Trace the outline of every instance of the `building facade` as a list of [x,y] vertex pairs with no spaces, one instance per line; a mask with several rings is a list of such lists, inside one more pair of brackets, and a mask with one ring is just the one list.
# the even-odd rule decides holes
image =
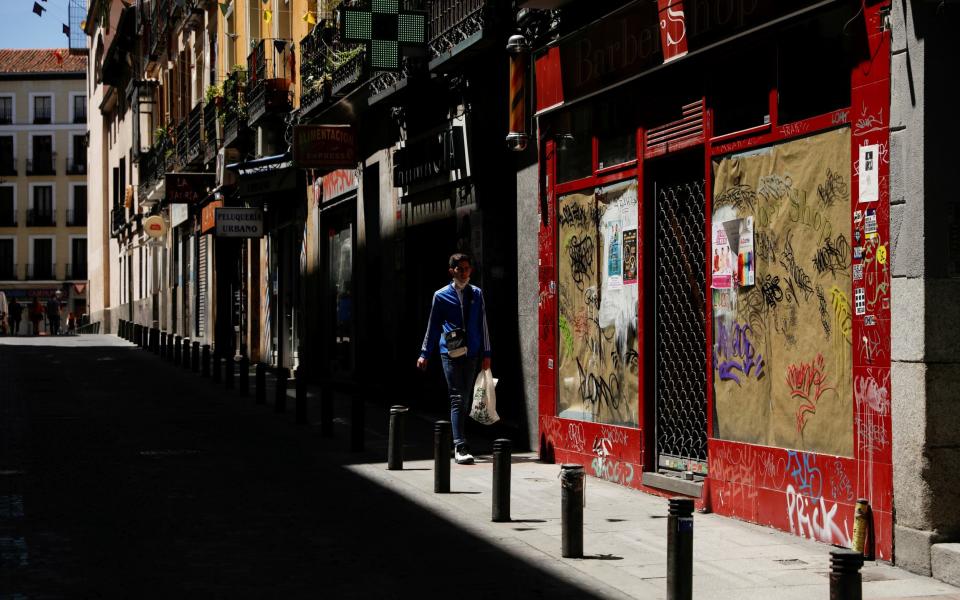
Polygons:
[[943,71],[957,51],[949,32],[959,16],[950,3],[694,2],[667,0],[616,5],[574,2],[522,2],[516,25],[534,43],[530,72],[539,156],[518,175],[518,241],[538,240],[518,253],[519,272],[539,271],[533,307],[521,311],[521,346],[538,349],[524,365],[528,396],[537,394],[541,457],[580,464],[596,476],[657,494],[690,494],[701,508],[839,545],[852,545],[855,502],[865,498],[872,508],[868,551],[918,572],[947,578],[958,559],[948,543],[959,535],[952,511],[955,431],[942,423],[955,417],[944,382],[953,378],[953,327],[924,327],[932,302],[951,297],[949,209],[938,219],[923,210],[949,198],[931,160],[957,127],[930,127],[943,116]]
[[[66,49],[0,50],[0,292],[24,305],[37,297],[43,303],[61,291],[65,312],[72,312],[79,317],[87,312],[87,197],[86,176],[87,160],[85,72],[86,57],[70,55]],[[26,333],[28,319],[24,318],[19,333]]]

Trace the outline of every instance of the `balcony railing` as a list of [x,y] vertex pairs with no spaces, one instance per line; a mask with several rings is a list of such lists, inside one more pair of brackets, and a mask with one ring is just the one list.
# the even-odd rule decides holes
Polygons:
[[176,126],[175,130],[176,152],[178,160],[177,166],[181,165],[187,162],[187,158],[189,151],[189,139],[188,132],[189,126],[187,118],[183,118]]
[[9,125],[13,123],[12,119],[12,115],[8,113],[4,114],[0,114],[0,125]]
[[11,263],[5,263],[7,264],[0,263],[0,280],[9,281],[14,281],[18,279],[18,265]]
[[87,115],[86,108],[75,111],[73,117],[73,124],[82,124],[86,123],[87,119]]
[[49,112],[45,113],[39,113],[34,115],[33,124],[51,124],[51,116]]
[[37,263],[27,264],[27,279],[34,280],[55,280],[56,266],[54,262],[49,263]]
[[366,67],[365,52],[365,48],[362,47],[348,59],[332,71],[331,92],[335,95],[344,95],[357,84],[365,80],[367,71]]
[[218,116],[219,111],[217,103],[222,102],[222,98],[218,99],[212,99],[203,107],[204,147],[204,162],[207,163],[214,161],[218,151],[221,138]]
[[247,122],[246,80],[247,76],[246,71],[239,70],[233,72],[226,80],[223,85],[224,95],[224,146],[232,146],[237,142],[245,129]]
[[433,0],[429,5],[427,29],[429,55],[431,60],[438,58],[442,54],[452,51],[456,47],[466,41],[481,35],[488,20],[487,10],[490,0]]
[[34,209],[27,209],[27,226],[29,227],[46,226],[47,227],[56,225],[56,221],[55,214],[51,212]]
[[0,212],[0,227],[17,227],[17,216],[15,210],[10,210],[8,211]]
[[66,266],[65,279],[70,280],[86,280],[88,275],[87,263],[67,263]]
[[272,39],[265,39],[259,41],[247,58],[249,81],[247,98],[248,104],[248,120],[251,125],[255,123],[265,114],[286,113],[292,109],[292,95],[290,91],[292,75],[292,62],[291,53],[293,46],[292,40]]
[[87,214],[86,210],[78,211],[73,209],[69,209],[66,214],[67,226],[75,227],[76,226],[87,226]]
[[186,129],[187,147],[186,155],[183,161],[188,164],[193,164],[202,158],[203,144],[203,105],[198,103],[190,112],[188,116]]
[[300,43],[300,107],[303,112],[308,112],[316,106],[326,101],[330,94],[330,76],[325,67],[328,49],[332,43],[333,29],[325,28],[322,23],[316,26]]
[[12,156],[4,156],[0,158],[0,175],[17,175],[16,161],[16,157]]
[[87,165],[86,156],[81,157],[68,157],[65,162],[66,164],[66,173],[69,175],[85,175],[87,172]]
[[26,162],[27,175],[54,175],[56,171],[55,166],[56,154],[55,152],[48,155],[36,155],[32,158],[28,158]]

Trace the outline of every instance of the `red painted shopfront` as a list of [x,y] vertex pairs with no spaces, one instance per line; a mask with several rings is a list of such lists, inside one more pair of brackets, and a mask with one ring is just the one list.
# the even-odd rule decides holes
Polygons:
[[869,499],[873,512],[874,547],[879,558],[892,558],[892,485],[890,402],[890,309],[888,161],[889,64],[888,2],[663,1],[633,3],[533,54],[540,162],[539,312],[540,452],[545,459],[583,464],[589,474],[648,492],[673,495],[676,489],[688,490],[702,508],[838,545],[850,545],[856,499]]

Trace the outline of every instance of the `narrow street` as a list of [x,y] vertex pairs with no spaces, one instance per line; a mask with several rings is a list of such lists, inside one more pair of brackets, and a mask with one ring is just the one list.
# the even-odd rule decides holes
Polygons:
[[[296,429],[292,413],[275,417],[270,406],[260,406],[111,336],[84,336],[68,338],[0,338],[0,598],[203,597],[314,597],[322,591],[326,598],[410,597],[489,597],[509,589],[511,597],[592,597],[584,588],[543,572],[398,495],[340,467],[343,462],[367,459],[349,454],[346,427],[340,425],[333,440],[320,440],[316,428]],[[370,458],[384,453],[385,442],[371,431],[367,447]],[[382,425],[370,416],[368,426]]]

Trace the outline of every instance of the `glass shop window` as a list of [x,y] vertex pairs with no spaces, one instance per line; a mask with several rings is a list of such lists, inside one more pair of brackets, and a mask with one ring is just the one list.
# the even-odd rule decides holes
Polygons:
[[588,111],[585,107],[572,110],[561,115],[554,121],[554,137],[556,145],[557,159],[557,178],[559,183],[571,181],[591,176],[593,172],[592,133]]
[[851,86],[850,76],[851,64],[849,58],[859,38],[853,34],[863,29],[862,22],[849,23],[851,16],[849,7],[842,6],[816,19],[802,23],[781,33],[777,55],[778,119],[781,124],[788,123],[824,114],[849,106]]
[[729,134],[769,123],[769,92],[773,84],[772,79],[775,67],[775,49],[772,45],[758,44],[754,47],[742,49],[721,56],[713,63],[708,66],[707,85],[707,105],[714,110],[714,136]]
[[602,103],[594,113],[598,131],[598,162],[597,169],[600,170],[636,160],[636,125],[635,108],[620,100],[611,100]]

